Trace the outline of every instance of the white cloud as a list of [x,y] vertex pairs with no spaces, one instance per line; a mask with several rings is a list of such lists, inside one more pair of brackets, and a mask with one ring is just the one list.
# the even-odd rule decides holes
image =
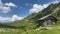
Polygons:
[[11,7],[18,7],[16,5],[10,2],[8,3],[3,4],[1,0],[0,1],[0,9],[2,13],[9,13],[11,11]]
[[18,17],[17,15],[13,15],[12,20],[13,21],[20,20],[24,18],[22,17]]
[[34,13],[39,13],[37,12],[41,11],[46,8],[51,4],[59,3],[59,1],[55,0],[57,1],[50,2],[47,4],[40,5],[38,4],[34,4],[32,8],[29,10],[29,14]]
[[30,9],[30,13],[36,13],[43,10],[43,9],[48,7],[50,5],[48,4],[41,5],[35,4],[34,4],[32,9]]
[[7,23],[16,21],[24,19],[22,18],[24,17],[20,17],[16,15],[14,15],[10,18],[6,17],[7,18],[0,17],[0,22],[3,23]]
[[3,7],[2,11],[3,9],[3,13],[9,13],[11,11],[10,7]]
[[5,3],[6,6],[13,7],[18,7],[16,5],[10,2],[9,3]]
[[[5,13],[9,13],[11,11],[11,7],[18,7],[16,5],[10,2],[8,3],[3,4],[1,0],[0,1],[0,10],[1,12],[7,14]],[[16,15],[11,16],[13,17],[7,17],[5,18],[0,16],[0,23],[7,23],[12,22],[23,19],[24,18]]]

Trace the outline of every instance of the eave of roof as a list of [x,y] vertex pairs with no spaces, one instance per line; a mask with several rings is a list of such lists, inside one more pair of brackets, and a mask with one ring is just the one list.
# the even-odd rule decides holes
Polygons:
[[37,20],[42,20],[52,15],[53,14],[48,14],[50,15],[47,15]]

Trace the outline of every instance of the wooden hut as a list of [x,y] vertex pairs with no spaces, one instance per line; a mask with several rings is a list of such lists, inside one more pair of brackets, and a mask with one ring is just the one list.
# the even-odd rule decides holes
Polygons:
[[52,25],[56,24],[57,20],[57,18],[53,16],[51,15],[53,14],[48,14],[50,15],[47,15],[43,17],[38,20],[38,25],[40,26],[45,25],[43,26],[48,25]]

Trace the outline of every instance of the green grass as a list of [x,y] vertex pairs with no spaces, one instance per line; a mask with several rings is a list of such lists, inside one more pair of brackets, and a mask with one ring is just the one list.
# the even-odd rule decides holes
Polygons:
[[[31,23],[26,23],[28,22],[24,23],[24,25],[22,23],[21,26],[22,26],[26,26],[21,28],[23,29],[18,29],[14,31],[13,32],[11,27],[9,30],[9,32],[7,32],[1,31],[0,34],[60,34],[60,21],[58,21],[56,25],[50,26],[46,26],[41,28],[41,27],[39,28],[43,30],[35,30],[38,28],[34,29],[36,26],[35,24]],[[45,30],[42,28],[54,28],[52,30],[48,29],[49,30]],[[4,28],[4,30],[5,30],[5,29]]]
[[19,29],[15,31],[11,31],[11,30],[10,28],[9,32],[3,32],[5,31],[0,32],[0,34],[60,34],[60,29],[57,28],[60,28],[60,26],[52,26],[49,28],[53,28],[52,27],[56,29],[48,30],[43,30],[45,29],[41,30],[31,29],[27,29],[26,31],[22,29]]

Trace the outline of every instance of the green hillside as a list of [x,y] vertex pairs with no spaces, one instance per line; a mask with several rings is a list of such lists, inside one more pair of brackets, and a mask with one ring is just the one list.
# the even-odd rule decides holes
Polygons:
[[[60,3],[56,4],[51,4],[45,9],[37,13],[34,13],[28,16],[22,20],[16,23],[9,24],[7,25],[1,25],[2,28],[2,26],[5,27],[6,26],[6,28],[16,29],[17,27],[18,31],[16,30],[18,32],[13,32],[13,34],[15,33],[16,34],[59,34],[60,32],[60,20],[58,20],[56,25],[53,25],[49,27],[48,26],[44,27],[39,26],[41,27],[37,27],[38,21],[38,19],[45,16],[49,14],[51,14],[56,17],[60,19]],[[48,28],[49,30],[45,30],[44,28]],[[4,34],[3,32],[2,34]],[[8,27],[8,25],[9,25],[9,26]],[[52,29],[50,29],[50,28],[51,28]],[[37,29],[37,30],[36,31],[36,29]],[[10,32],[9,31],[9,33],[10,33]],[[12,33],[12,32],[11,31],[11,33]]]
[[45,9],[37,13],[34,13],[28,16],[24,19],[14,24],[11,25],[18,26],[25,26],[29,24],[35,24],[36,25],[39,18],[40,18],[49,14],[51,14],[56,17],[58,17],[56,18],[60,17],[60,3],[56,4],[52,4],[50,5]]
[[[19,27],[23,29],[26,32],[22,34],[26,34],[28,30],[28,34],[31,33],[31,34],[34,34],[35,32],[34,30],[38,28],[38,29],[44,29],[44,28],[39,28],[39,27],[37,27],[39,17],[40,18],[49,14],[51,14],[54,16],[60,19],[60,3],[57,4],[52,4],[48,6],[47,8],[37,13],[34,13],[28,16],[26,18],[14,24],[12,24],[12,26],[16,26],[16,27]],[[53,34],[59,34],[60,31],[59,30],[60,30],[59,26],[60,27],[60,20],[58,20],[56,25],[54,25],[48,28],[53,28],[54,30],[47,30],[47,32],[45,32],[45,30],[42,30],[42,32],[39,31],[36,31],[36,33],[38,33],[38,34],[45,34],[46,33],[46,34],[49,34],[50,33],[50,34],[53,33]],[[54,32],[54,31],[56,31]],[[58,29],[59,29],[59,30]],[[32,32],[32,33],[31,32]],[[56,33],[55,32],[56,32]]]

